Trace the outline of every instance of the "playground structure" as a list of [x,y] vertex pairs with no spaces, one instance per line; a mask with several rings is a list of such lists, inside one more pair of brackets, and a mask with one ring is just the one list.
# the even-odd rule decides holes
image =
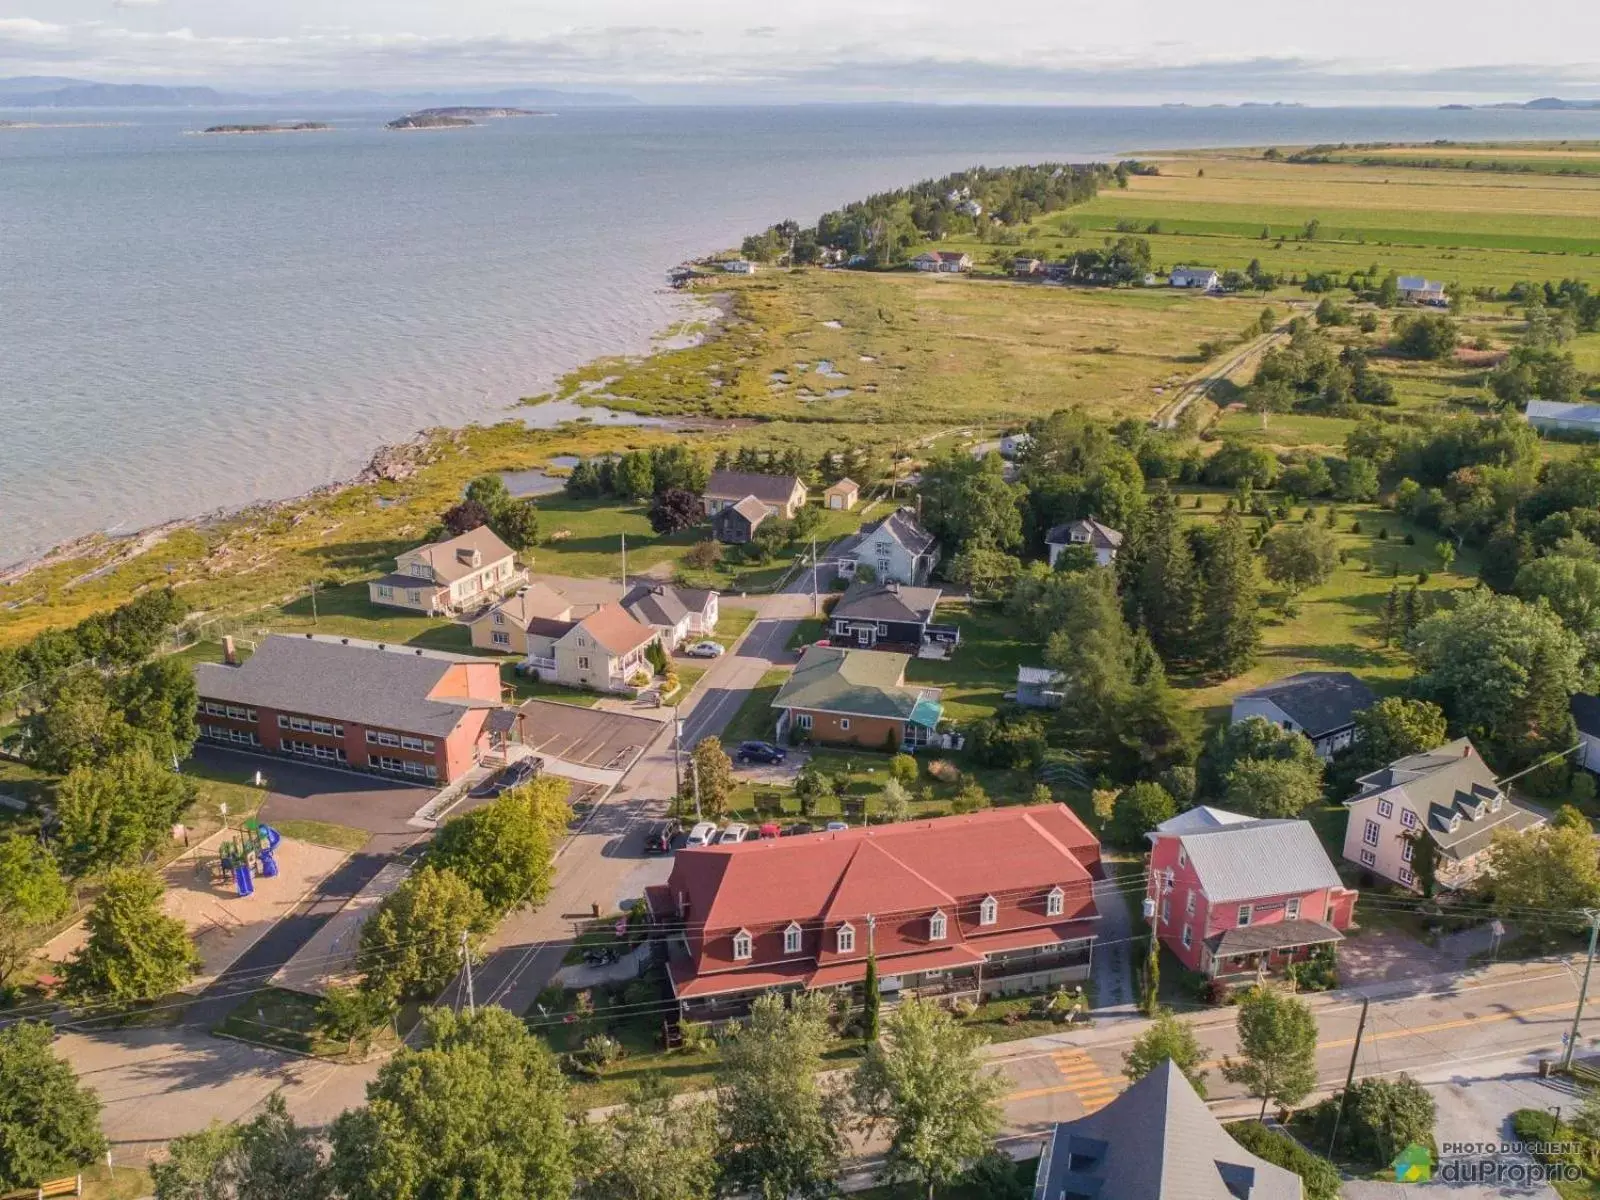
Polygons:
[[239,897],[249,897],[255,890],[254,877],[274,878],[280,873],[275,854],[282,840],[281,832],[270,826],[251,819],[244,823],[237,840],[224,841],[218,848],[217,859],[200,859],[199,871],[203,879],[208,877],[212,886],[227,887],[230,882]]

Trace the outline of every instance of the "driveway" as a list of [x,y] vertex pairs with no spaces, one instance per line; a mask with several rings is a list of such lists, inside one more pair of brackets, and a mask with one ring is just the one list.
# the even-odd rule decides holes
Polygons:
[[604,770],[625,771],[662,731],[662,721],[573,705],[534,699],[525,702],[520,709],[523,716],[523,744],[533,753],[546,758]]
[[1430,976],[1460,969],[1466,964],[1463,959],[1435,948],[1400,930],[1370,928],[1347,938],[1339,947],[1339,978],[1342,986],[1351,987]]
[[195,758],[238,774],[260,770],[269,791],[259,814],[262,821],[309,820],[332,823],[359,829],[375,835],[414,837],[417,832],[406,823],[429,799],[430,790],[360,774],[330,770],[285,759],[241,754],[208,745],[197,746]]

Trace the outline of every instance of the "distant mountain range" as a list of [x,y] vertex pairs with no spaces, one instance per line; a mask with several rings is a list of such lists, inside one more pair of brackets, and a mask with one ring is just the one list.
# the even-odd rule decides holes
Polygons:
[[639,104],[636,98],[623,94],[599,92],[573,92],[537,87],[509,87],[490,91],[474,90],[413,92],[386,92],[350,89],[325,91],[236,92],[201,86],[115,84],[63,77],[31,76],[0,79],[0,108],[85,108],[160,107],[207,108],[276,106],[297,107],[402,107],[407,109],[453,105],[492,106],[611,106]]
[[1476,106],[1485,108],[1531,110],[1600,110],[1600,100],[1570,100],[1553,97],[1544,97],[1524,102],[1509,102]]

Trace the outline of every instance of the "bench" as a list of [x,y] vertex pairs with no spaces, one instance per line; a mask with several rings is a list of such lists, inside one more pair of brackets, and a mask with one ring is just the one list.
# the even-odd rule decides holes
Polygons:
[[66,1196],[77,1197],[82,1196],[82,1174],[73,1177],[42,1183],[37,1190],[38,1200],[45,1200],[50,1197],[62,1197]]

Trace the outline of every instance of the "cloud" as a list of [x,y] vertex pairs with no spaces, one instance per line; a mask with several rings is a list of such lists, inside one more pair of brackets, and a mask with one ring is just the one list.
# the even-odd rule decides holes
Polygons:
[[165,0],[112,0],[113,7],[119,9],[142,8],[151,8],[160,6]]

